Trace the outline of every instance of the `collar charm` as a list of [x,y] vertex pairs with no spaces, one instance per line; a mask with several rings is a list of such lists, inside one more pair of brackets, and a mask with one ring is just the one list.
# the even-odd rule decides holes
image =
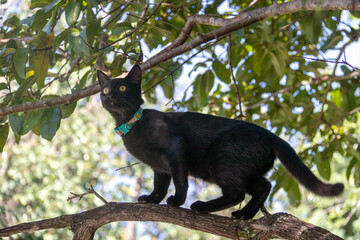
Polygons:
[[120,126],[116,128],[114,128],[115,132],[121,136],[124,135],[126,135],[129,131],[134,123],[140,119],[143,115],[142,108],[139,108],[139,109],[134,115],[132,119],[126,123],[125,123]]

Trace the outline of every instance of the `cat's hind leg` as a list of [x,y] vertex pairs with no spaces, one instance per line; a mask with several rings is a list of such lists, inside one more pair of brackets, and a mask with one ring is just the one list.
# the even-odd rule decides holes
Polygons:
[[263,177],[254,177],[251,182],[247,184],[246,190],[252,197],[245,207],[240,210],[233,212],[232,214],[235,218],[247,220],[253,218],[255,215],[263,205],[267,198],[269,194],[271,189],[271,185],[269,181]]
[[239,191],[232,186],[225,186],[221,187],[223,195],[220,197],[216,199],[205,202],[201,201],[197,201],[190,206],[191,209],[198,212],[205,213],[219,211],[233,206],[243,201],[245,196],[245,193]]

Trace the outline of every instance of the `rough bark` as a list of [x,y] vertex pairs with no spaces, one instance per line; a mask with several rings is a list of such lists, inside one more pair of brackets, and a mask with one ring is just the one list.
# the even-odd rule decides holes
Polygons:
[[[243,12],[232,18],[228,19],[211,17],[204,15],[195,15],[190,17],[176,40],[162,51],[146,61],[141,66],[142,70],[144,71],[160,64],[166,61],[189,51],[205,43],[225,36],[232,32],[236,31],[268,18],[284,15],[302,11],[313,11],[318,9],[327,10],[360,10],[360,2],[356,0],[341,0],[337,1],[331,0],[295,0],[290,2],[279,4],[274,4],[270,6],[257,9],[247,12]],[[83,90],[57,98],[48,100],[42,100],[35,102],[25,103],[5,108],[0,109],[0,118],[13,113],[30,111],[35,109],[52,107],[70,103],[95,94],[99,92],[100,88],[98,84],[94,84]],[[195,24],[199,24],[219,26],[219,28],[208,33],[202,34],[190,41],[186,42]]]
[[118,203],[112,202],[102,206],[91,210],[76,214],[62,216],[55,218],[33,222],[25,223],[1,229],[0,230],[0,237],[7,237],[15,234],[53,228],[63,228],[70,227],[74,234],[73,239],[80,240],[87,240],[92,239],[97,229],[102,226],[112,222],[121,221],[143,221],[162,222],[174,224],[187,228],[209,233],[231,239],[255,239],[259,240],[276,238],[287,239],[298,239],[317,240],[321,239],[332,240],[339,240],[341,238],[324,229],[305,222],[287,213],[278,213],[271,215],[267,215],[259,219],[244,221],[216,215],[208,214],[199,214],[191,210],[180,208],[176,208],[165,205],[150,204],[130,203]]

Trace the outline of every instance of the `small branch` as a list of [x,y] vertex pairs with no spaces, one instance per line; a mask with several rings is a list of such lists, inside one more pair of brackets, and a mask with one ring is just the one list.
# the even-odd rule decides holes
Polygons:
[[256,4],[259,0],[253,0],[249,5],[242,10],[241,9],[241,13],[244,12],[248,11],[248,10]]
[[103,50],[108,47],[113,45],[122,40],[129,37],[130,36],[142,27],[155,13],[161,6],[162,4],[165,0],[162,0],[161,2],[150,15],[149,17],[148,17],[141,23],[135,28],[128,33],[123,37],[103,47],[98,49],[96,52]]
[[11,40],[19,41],[30,42],[34,39],[36,38],[34,37],[24,37],[20,38],[12,38],[4,39],[0,39],[0,44],[4,44]]
[[20,112],[25,112],[30,111],[36,109],[48,108],[71,103],[80,99],[90,96],[99,92],[100,91],[100,87],[98,83],[95,83],[90,86],[78,92],[72,94],[68,94],[64,96],[47,100],[42,100],[35,102],[30,102],[24,103],[1,109],[0,110],[0,117],[3,117],[9,114]]
[[324,229],[305,222],[287,213],[278,213],[271,215],[267,215],[262,218],[244,221],[216,215],[208,214],[199,214],[193,211],[187,209],[171,207],[166,205],[131,203],[119,203],[111,202],[103,206],[94,209],[79,213],[70,215],[66,215],[50,219],[26,223],[0,229],[0,237],[8,237],[19,233],[36,231],[45,229],[70,227],[74,234],[74,239],[92,239],[90,233],[94,234],[98,228],[109,223],[119,221],[146,221],[172,223],[187,228],[210,233],[216,235],[232,239],[269,239],[273,238],[290,239],[299,239],[316,240],[320,239],[335,240],[340,240],[341,238]]
[[[105,29],[106,27],[114,21],[118,19],[119,17],[127,8],[134,0],[132,0],[128,2],[123,6],[125,7],[118,12],[120,13],[118,13],[111,19],[106,22],[106,23],[101,27]],[[124,5],[120,5],[120,7],[122,6]]]
[[298,57],[309,60],[325,62],[339,64],[339,63],[342,64],[348,65],[350,67],[355,71],[359,72],[360,74],[360,70],[355,67],[346,61],[346,59],[339,62],[340,61],[335,60],[331,60],[321,59],[313,58],[302,56],[296,56],[294,57]]
[[239,91],[238,85],[237,85],[235,77],[233,71],[232,61],[231,52],[231,33],[228,37],[228,59],[230,67],[231,78],[233,82],[237,97],[239,108],[240,115],[238,116],[241,120],[242,119],[246,116],[243,113],[242,108],[241,97]]
[[133,166],[141,163],[142,162],[138,162],[131,164],[124,167],[122,167],[115,170],[118,171],[119,171],[123,169],[132,167]]
[[157,86],[158,85],[163,81],[166,79],[175,72],[183,65],[189,61],[194,57],[209,47],[214,45],[216,42],[221,40],[223,38],[219,39],[215,42],[209,43],[207,46],[203,47],[200,46],[200,50],[194,54],[181,64],[175,69],[166,75],[165,77],[158,81],[147,89],[143,91],[142,95],[146,93]]
[[[230,19],[215,18],[204,15],[196,15],[189,17],[188,22],[184,25],[183,31],[173,43],[158,54],[149,59],[144,63],[143,67],[147,69],[151,66],[156,66],[161,63],[190,50],[204,43],[214,39],[218,39],[219,37],[223,37],[234,31],[241,29],[260,21],[269,18],[302,11],[313,11],[317,9],[328,10],[360,10],[360,3],[356,1],[350,0],[335,1],[329,0],[324,0],[320,3],[316,0],[309,0],[307,1],[301,0],[292,1],[260,8],[240,14]],[[207,24],[212,23],[222,27],[207,33],[202,34],[194,39],[185,43],[187,33],[192,29],[192,24],[201,24],[203,19]],[[191,18],[196,18],[198,19],[192,23]]]
[[99,194],[95,191],[92,185],[91,185],[90,189],[86,192],[81,194],[77,194],[72,192],[70,192],[70,194],[74,195],[69,197],[68,196],[67,201],[73,200],[71,199],[79,198],[80,201],[84,196],[89,194],[93,194],[101,200],[104,204],[108,204],[108,201],[107,201]]

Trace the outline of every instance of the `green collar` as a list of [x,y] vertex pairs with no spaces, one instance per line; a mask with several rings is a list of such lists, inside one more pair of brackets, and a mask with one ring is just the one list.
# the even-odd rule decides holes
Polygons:
[[125,123],[120,126],[116,128],[114,128],[115,132],[121,136],[127,134],[131,128],[133,124],[143,116],[142,108],[139,108],[139,109],[134,115],[132,119],[126,123]]

